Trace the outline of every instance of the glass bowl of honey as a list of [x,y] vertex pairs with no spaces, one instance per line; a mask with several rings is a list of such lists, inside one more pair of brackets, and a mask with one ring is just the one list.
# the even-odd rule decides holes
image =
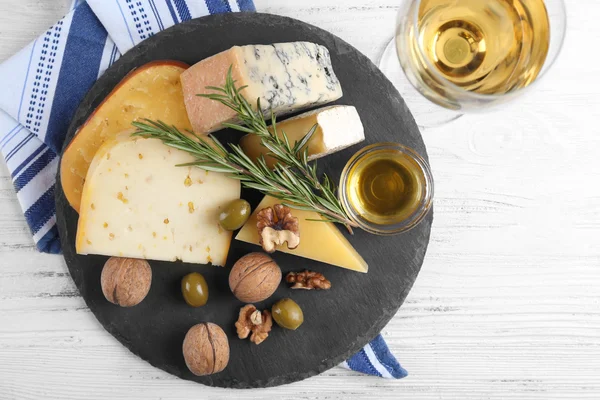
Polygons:
[[340,182],[339,196],[343,207],[350,218],[362,229],[368,232],[381,235],[392,235],[405,232],[416,226],[427,214],[432,206],[434,189],[433,176],[426,160],[412,149],[396,143],[377,143],[363,148],[350,159],[343,170]]

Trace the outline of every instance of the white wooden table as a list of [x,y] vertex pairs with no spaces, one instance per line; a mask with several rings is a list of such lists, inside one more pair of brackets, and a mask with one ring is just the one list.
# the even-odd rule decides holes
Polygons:
[[[468,116],[446,126],[424,132],[437,184],[436,211],[430,247],[420,276],[402,309],[382,333],[411,376],[398,382],[363,376],[337,368],[303,382],[266,390],[230,391],[205,387],[177,379],[134,357],[101,327],[78,294],[61,257],[37,254],[4,165],[0,162],[0,399],[226,399],[290,398],[307,399],[600,399],[600,75],[598,51],[600,3],[596,0],[567,0],[569,29],[564,50],[555,67],[533,93],[502,110],[489,114]],[[392,34],[398,0],[255,0],[258,10],[295,17],[332,31],[377,61]],[[27,44],[65,12],[71,0],[0,0],[0,61]]]

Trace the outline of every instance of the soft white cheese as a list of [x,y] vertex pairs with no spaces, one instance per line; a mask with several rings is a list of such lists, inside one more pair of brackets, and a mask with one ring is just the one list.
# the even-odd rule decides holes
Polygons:
[[314,120],[322,132],[321,138],[322,142],[322,148],[320,152],[309,155],[309,160],[317,159],[336,152],[365,140],[364,128],[359,115],[355,107],[351,106],[341,106],[332,106],[312,111],[291,119],[284,121],[283,130],[288,123],[302,119],[313,120],[309,117],[314,116]]
[[240,183],[220,173],[207,172],[197,168],[175,166],[193,161],[193,157],[182,151],[168,147],[157,139],[131,138],[128,134],[103,145],[96,154],[88,172],[82,198],[76,243],[77,253],[172,261],[179,260],[186,262],[225,266],[231,239],[231,232],[224,231],[219,225],[218,217],[222,209],[230,202],[240,196]]
[[[284,131],[291,143],[301,141],[314,125],[318,125],[307,146],[308,150],[309,160],[314,160],[344,149],[365,140],[364,128],[359,115],[355,107],[339,105],[317,109],[277,123],[277,133],[281,136]],[[245,153],[253,159],[257,159],[262,155],[271,168],[278,162],[272,157],[268,155],[268,150],[263,146],[260,137],[255,134],[248,134],[241,139],[240,144]]]

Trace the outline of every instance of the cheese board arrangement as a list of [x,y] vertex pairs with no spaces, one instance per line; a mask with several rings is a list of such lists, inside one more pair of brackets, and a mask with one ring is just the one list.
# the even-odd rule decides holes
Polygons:
[[400,307],[418,275],[428,244],[432,218],[433,182],[420,132],[396,89],[366,57],[332,34],[294,19],[259,13],[214,15],[180,24],[148,39],[125,55],[102,76],[79,107],[69,130],[58,173],[57,218],[67,267],[86,302],[101,324],[130,350],[153,365],[179,377],[214,386],[241,388],[274,386],[307,378],[342,362],[375,337]]

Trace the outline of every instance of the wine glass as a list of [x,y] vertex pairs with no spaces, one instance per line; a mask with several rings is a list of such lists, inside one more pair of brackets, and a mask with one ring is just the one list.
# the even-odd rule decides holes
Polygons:
[[563,43],[566,30],[566,13],[564,0],[403,0],[397,18],[396,36],[387,47],[380,62],[380,68],[392,81],[403,96],[413,114],[418,125],[422,127],[430,127],[440,125],[460,117],[463,113],[484,110],[512,99],[526,91],[546,73],[557,58]]

